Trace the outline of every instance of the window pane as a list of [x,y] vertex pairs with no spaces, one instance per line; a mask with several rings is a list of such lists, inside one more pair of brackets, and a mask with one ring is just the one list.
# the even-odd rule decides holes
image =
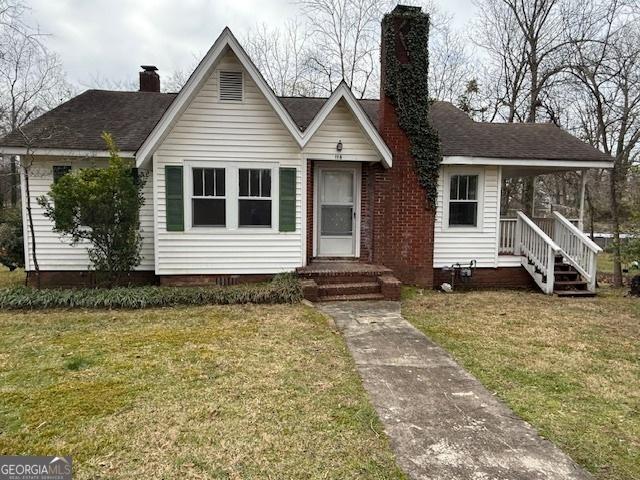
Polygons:
[[261,197],[271,197],[271,170],[267,169],[263,169],[261,177]]
[[205,183],[204,196],[214,196],[214,169],[209,168],[204,170]]
[[260,170],[256,169],[249,170],[250,174],[250,187],[249,196],[260,196]]
[[459,177],[458,175],[459,180],[458,187],[458,195],[457,199],[460,200],[464,200],[468,199],[467,196],[468,189],[467,191],[468,183],[468,176],[464,175],[460,175]]
[[321,222],[321,235],[326,236],[348,236],[352,235],[353,208],[350,206],[340,206],[322,205]]
[[239,169],[239,196],[249,196],[249,169]]
[[271,226],[271,200],[249,200],[241,199],[239,202],[239,226]]
[[468,200],[477,200],[477,188],[478,178],[477,174],[472,176],[468,176]]
[[452,175],[450,181],[450,200],[454,200],[458,199],[458,182],[459,176],[457,175]]
[[223,199],[192,199],[193,221],[193,226],[226,226],[226,216],[225,211],[226,201]]
[[203,196],[203,168],[193,168],[193,196]]
[[215,180],[216,186],[215,190],[216,192],[216,196],[225,196],[225,169],[221,168],[219,169],[215,169]]
[[449,209],[449,226],[477,226],[477,202],[450,202]]
[[349,171],[323,171],[322,188],[322,201],[330,203],[353,203],[353,172]]

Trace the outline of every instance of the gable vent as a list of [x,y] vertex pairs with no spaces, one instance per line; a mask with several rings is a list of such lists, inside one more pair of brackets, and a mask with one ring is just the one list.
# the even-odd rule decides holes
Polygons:
[[220,71],[220,90],[219,97],[221,101],[242,101],[243,93],[243,87],[242,82],[243,76],[241,71]]

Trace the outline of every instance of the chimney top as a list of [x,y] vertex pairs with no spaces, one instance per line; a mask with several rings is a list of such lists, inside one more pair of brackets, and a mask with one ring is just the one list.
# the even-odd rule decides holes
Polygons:
[[160,92],[160,78],[157,72],[157,67],[153,65],[141,65],[142,70],[139,74],[139,91],[144,92]]
[[393,10],[392,13],[398,13],[415,12],[419,12],[423,9],[419,6],[414,6],[398,4]]

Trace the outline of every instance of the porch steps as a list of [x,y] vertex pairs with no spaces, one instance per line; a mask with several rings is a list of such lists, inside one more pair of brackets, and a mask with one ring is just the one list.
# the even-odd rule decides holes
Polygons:
[[297,273],[301,280],[304,297],[312,302],[382,300],[399,300],[401,283],[394,277],[391,270],[383,266],[367,264],[355,261],[346,261],[326,260],[324,261],[313,261],[308,266],[297,269]]
[[554,269],[554,294],[560,297],[595,297],[596,293],[588,290],[588,285],[577,270],[573,266],[563,262],[561,256],[557,256],[555,260]]

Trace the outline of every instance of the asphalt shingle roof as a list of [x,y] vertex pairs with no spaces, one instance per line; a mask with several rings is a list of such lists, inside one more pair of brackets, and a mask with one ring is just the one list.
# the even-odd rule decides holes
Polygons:
[[[91,150],[104,150],[104,144],[100,137],[101,132],[108,131],[112,133],[120,149],[127,151],[137,151],[177,95],[172,93],[130,92],[95,90],[88,90],[44,114],[23,128],[25,133],[35,139],[31,147]],[[612,161],[610,157],[552,124],[514,124],[474,122],[463,112],[448,102],[433,102],[430,112],[431,121],[440,134],[444,155],[537,160],[563,160]],[[326,98],[280,97],[281,102],[299,128],[304,131],[325,102]],[[378,100],[366,99],[359,102],[375,126],[378,122]],[[0,139],[0,146],[11,147],[25,147],[23,136],[15,132]]]

